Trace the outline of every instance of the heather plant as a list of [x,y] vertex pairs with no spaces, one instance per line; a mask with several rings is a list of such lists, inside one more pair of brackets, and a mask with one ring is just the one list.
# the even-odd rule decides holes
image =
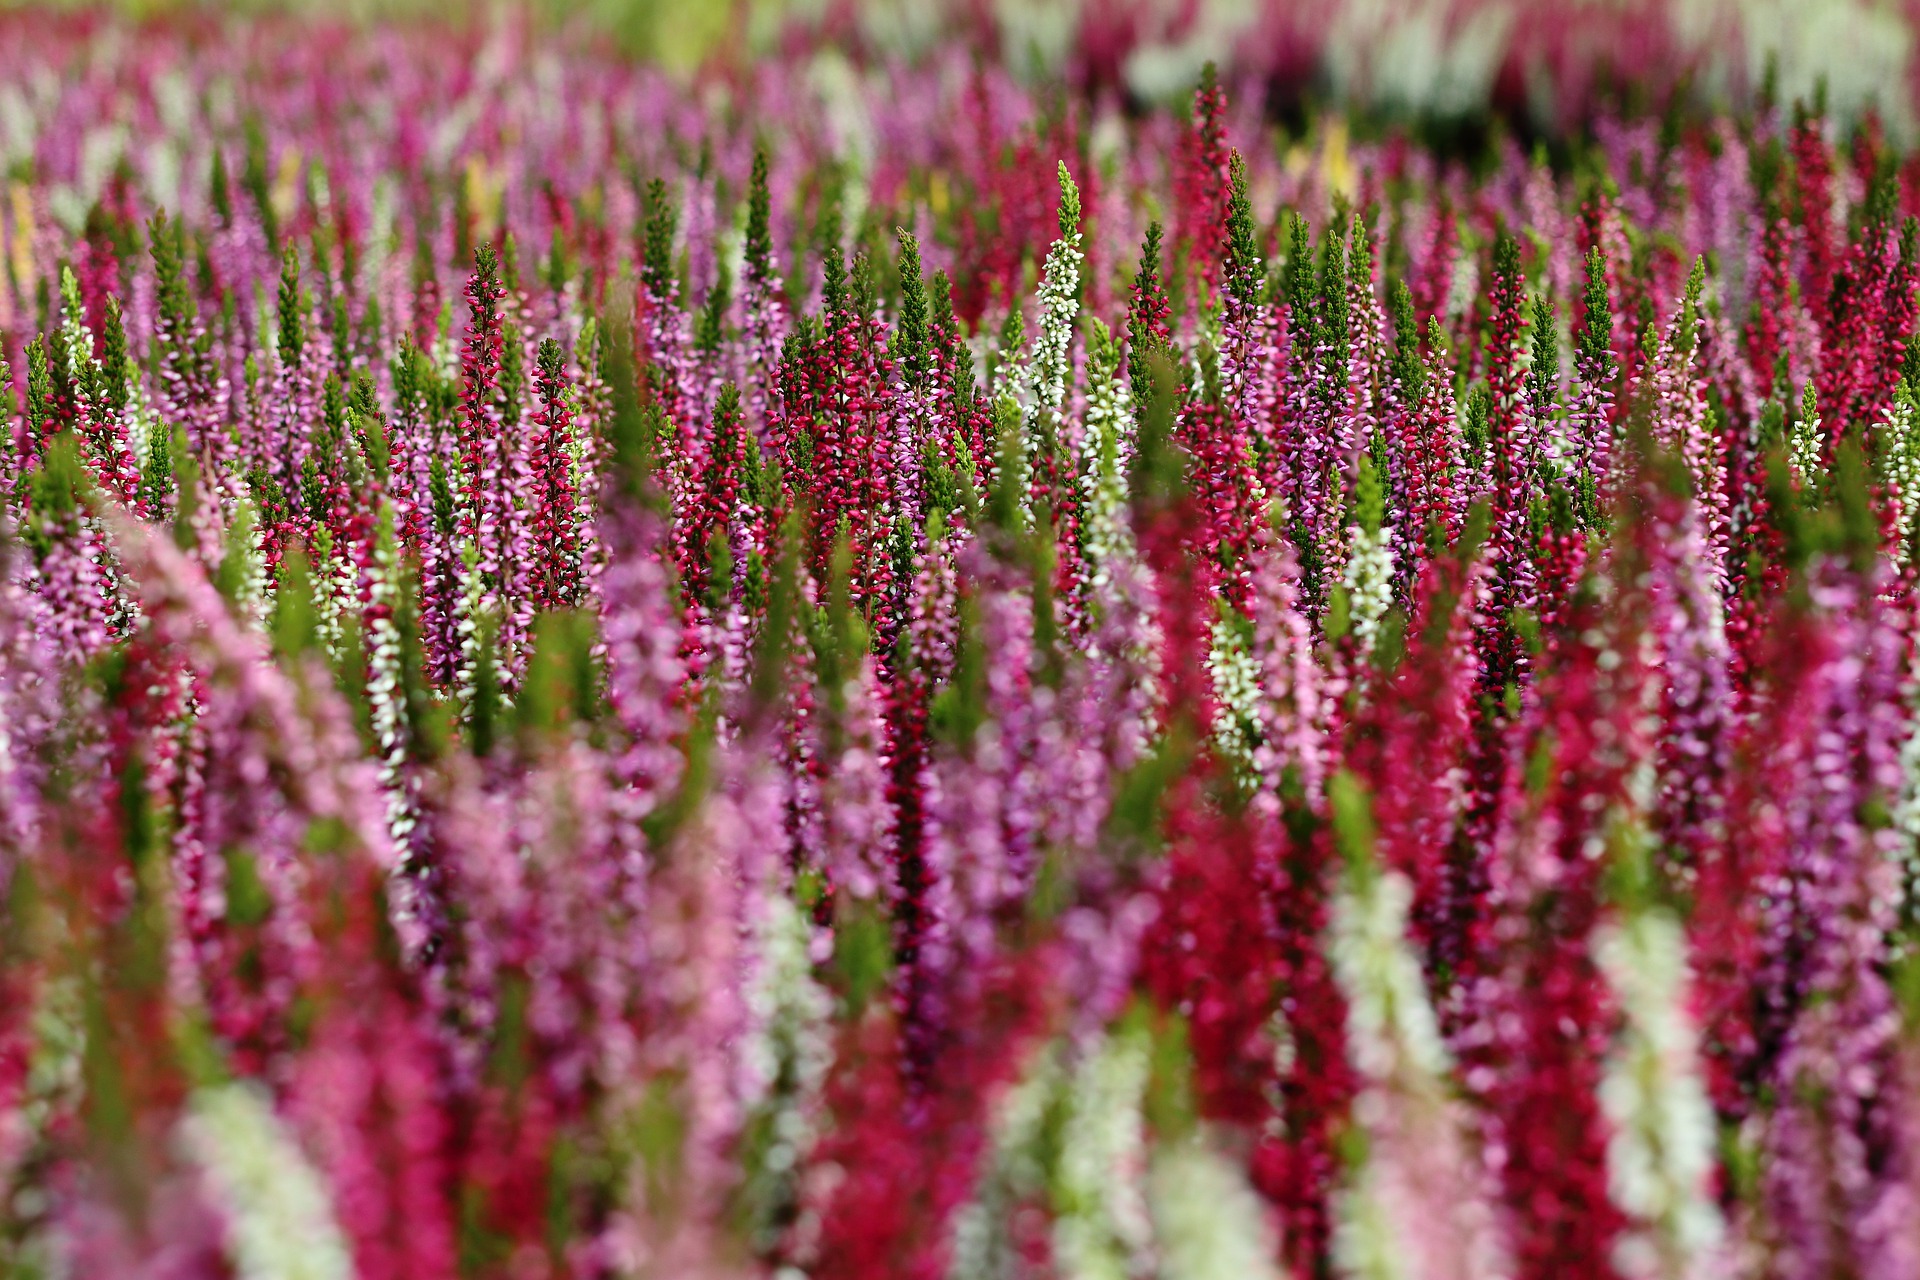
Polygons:
[[1591,110],[1534,156],[1364,112],[1290,111],[1243,61],[1193,71],[1177,105],[1116,99],[1093,70],[1061,91],[956,34],[909,57],[791,42],[751,69],[716,58],[697,83],[529,30],[7,16],[0,52],[0,895],[0,1273],[25,1277],[1408,1277],[1896,1277],[1920,1272],[1920,650],[1915,647],[1920,168],[1892,123],[1821,101]]

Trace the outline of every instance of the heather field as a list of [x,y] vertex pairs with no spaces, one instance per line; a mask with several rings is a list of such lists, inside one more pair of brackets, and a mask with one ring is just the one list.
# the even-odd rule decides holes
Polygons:
[[47,1280],[1911,1280],[1920,1275],[1920,197],[1912,23],[1883,5],[1326,4],[1303,5],[830,7],[807,16],[746,2],[694,19],[639,3],[554,15],[0,12],[0,1279]]

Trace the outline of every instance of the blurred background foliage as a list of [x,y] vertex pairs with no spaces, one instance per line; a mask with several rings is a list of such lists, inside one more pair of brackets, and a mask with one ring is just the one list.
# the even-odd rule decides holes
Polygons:
[[147,20],[220,20],[289,15],[318,21],[455,23],[540,30],[689,75],[719,65],[740,68],[781,48],[826,47],[860,58],[912,58],[940,42],[962,37],[1027,78],[1144,102],[1179,101],[1209,59],[1238,80],[1265,79],[1271,112],[1309,101],[1388,115],[1468,119],[1488,113],[1553,129],[1607,105],[1658,110],[1675,103],[1715,110],[1740,105],[1770,88],[1782,103],[1822,96],[1835,115],[1849,119],[1872,107],[1897,139],[1913,137],[1920,75],[1914,59],[1920,0],[483,0],[35,0],[0,0],[0,9],[50,8]]

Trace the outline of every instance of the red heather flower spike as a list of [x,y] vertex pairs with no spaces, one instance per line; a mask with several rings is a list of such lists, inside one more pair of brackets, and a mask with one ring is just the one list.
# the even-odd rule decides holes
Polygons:
[[[885,535],[884,512],[890,494],[888,469],[872,464],[885,440],[888,374],[878,349],[877,322],[860,316],[844,304],[828,310],[819,329],[792,342],[782,366],[786,459],[782,470],[797,483],[809,481],[803,508],[809,516],[808,559],[816,579],[825,580],[832,547],[843,526],[853,548],[870,552]],[[874,589],[876,570],[885,567],[886,558],[862,554],[855,559],[855,602],[862,610]]]
[[1267,889],[1277,952],[1276,988],[1282,992],[1276,1018],[1280,1039],[1275,1051],[1280,1078],[1280,1132],[1268,1129],[1253,1158],[1253,1184],[1280,1208],[1287,1250],[1299,1275],[1310,1274],[1328,1248],[1331,1232],[1330,1200],[1343,1170],[1336,1140],[1344,1129],[1357,1087],[1345,1041],[1347,1005],[1332,974],[1323,945],[1329,922],[1330,878],[1334,873],[1330,830],[1320,825],[1308,836],[1286,833],[1274,822],[1265,837],[1281,844],[1273,881]]
[[690,598],[698,601],[711,589],[730,592],[732,584],[710,584],[709,549],[716,535],[728,537],[730,545],[737,546],[739,530],[736,526],[745,453],[745,425],[736,388],[729,384],[722,392],[713,412],[710,428],[694,459],[697,467],[683,493],[683,501],[676,515],[676,543],[681,576]]
[[1225,224],[1231,195],[1228,152],[1224,124],[1226,101],[1214,64],[1208,62],[1194,96],[1191,121],[1182,141],[1177,163],[1175,201],[1178,214],[1176,245],[1183,251],[1191,273],[1185,292],[1191,307],[1203,282],[1209,293],[1220,285],[1218,242],[1219,229]]
[[1191,458],[1187,480],[1193,489],[1194,551],[1211,564],[1229,599],[1238,606],[1245,598],[1244,566],[1251,548],[1253,532],[1262,515],[1256,509],[1256,496],[1261,490],[1251,466],[1252,454],[1245,426],[1214,395],[1190,402],[1181,417],[1176,438]]
[[1498,845],[1503,863],[1497,957],[1464,1054],[1469,1087],[1487,1098],[1510,1211],[1518,1275],[1529,1280],[1568,1275],[1612,1278],[1611,1247],[1624,1222],[1608,1191],[1607,1138],[1596,1095],[1614,1018],[1607,987],[1588,946],[1601,910],[1601,880],[1614,822],[1635,820],[1635,776],[1653,752],[1641,708],[1650,674],[1641,660],[1644,601],[1616,595],[1602,613],[1595,583],[1587,583],[1524,727],[1508,778],[1507,816]]
[[1784,216],[1769,221],[1760,234],[1757,247],[1758,261],[1749,266],[1754,304],[1744,335],[1747,360],[1755,382],[1766,388],[1774,382],[1777,362],[1788,352],[1792,320],[1799,306],[1792,297],[1791,263],[1794,225]]
[[530,552],[535,561],[530,576],[530,603],[535,610],[545,611],[576,606],[582,601],[582,556],[577,486],[574,477],[574,435],[563,354],[558,343],[548,338],[539,347],[536,387],[537,408],[533,422],[534,437],[531,449],[532,514],[529,520]]
[[1518,241],[1503,231],[1493,249],[1493,278],[1488,300],[1487,378],[1491,397],[1488,418],[1496,490],[1504,507],[1525,510],[1532,467],[1531,444],[1524,405],[1521,335],[1526,325],[1524,310],[1526,299],[1525,279],[1520,268]]
[[960,600],[953,546],[956,534],[930,537],[916,567],[906,630],[906,662],[895,669],[886,708],[887,797],[894,813],[894,951],[898,964],[897,990],[909,1054],[922,1054],[927,1031],[940,1013],[933,978],[944,962],[952,887],[928,852],[929,794],[932,744],[928,727],[934,691],[953,674],[960,638]]
[[1211,646],[1212,590],[1215,576],[1209,563],[1194,553],[1194,532],[1206,536],[1201,505],[1185,490],[1178,451],[1173,447],[1174,411],[1171,395],[1172,365],[1163,358],[1154,365],[1151,394],[1141,422],[1133,520],[1142,560],[1154,578],[1155,616],[1161,639],[1160,667],[1167,724],[1182,724],[1200,740],[1212,731],[1214,716],[1213,681],[1208,668]]
[[1831,155],[1823,134],[1824,120],[1818,116],[1801,115],[1789,133],[1789,148],[1793,162],[1793,192],[1797,209],[1795,222],[1805,245],[1805,257],[1801,277],[1801,294],[1816,322],[1824,327],[1828,317],[1828,306],[1839,254],[1834,241]]
[[1283,976],[1283,961],[1275,944],[1271,907],[1272,867],[1265,864],[1249,821],[1217,813],[1190,778],[1165,803],[1164,833],[1169,849],[1156,919],[1141,942],[1140,973],[1143,987],[1165,1008],[1185,1019],[1194,1059],[1194,1098],[1203,1116],[1256,1131],[1271,1115],[1277,1058],[1275,993]]
[[1206,791],[1204,764],[1185,775],[1165,802],[1163,828],[1169,851],[1155,919],[1141,941],[1140,982],[1159,1004],[1185,1018],[1194,1059],[1194,1090],[1201,1116],[1243,1129],[1253,1139],[1252,1182],[1280,1212],[1289,1255],[1299,1274],[1309,1274],[1329,1235],[1328,1198],[1340,1172],[1333,1144],[1354,1087],[1344,1041],[1346,1010],[1320,947],[1327,920],[1327,832],[1308,820],[1306,834],[1290,834],[1277,812],[1227,814]]
[[944,428],[944,439],[939,440],[942,457],[949,465],[959,465],[963,442],[975,469],[970,477],[978,487],[985,487],[986,466],[992,459],[988,443],[993,429],[989,403],[976,387],[973,353],[963,336],[951,299],[952,286],[945,272],[936,273],[933,282],[937,313],[933,331],[933,413],[936,424]]
[[314,1026],[312,1046],[298,1058],[288,1089],[287,1113],[331,1177],[334,1211],[353,1248],[355,1273],[370,1280],[394,1280],[454,1274],[457,1264],[455,1206],[450,1202],[445,1151],[449,1134],[431,1047],[402,996],[391,989],[340,990]]
[[952,1217],[975,1191],[996,1097],[1019,1076],[1031,1051],[1061,1015],[1052,975],[1059,959],[1045,949],[1007,957],[981,976],[978,993],[954,1012],[968,1032],[934,1063],[932,1079],[920,1083],[903,1074],[901,1045],[892,1023],[873,1018],[852,1028],[827,1091],[831,1122],[812,1159],[815,1170],[835,1170],[834,1178],[803,1179],[803,1185],[824,1188],[818,1203],[805,1204],[800,1220],[818,1222],[811,1240],[797,1232],[791,1256],[810,1273],[859,1280],[940,1280],[949,1273]]
[[1472,593],[1477,547],[1463,546],[1456,555],[1429,560],[1416,586],[1417,605],[1407,653],[1387,683],[1350,724],[1343,750],[1345,765],[1370,787],[1380,857],[1385,865],[1406,875],[1416,892],[1412,914],[1414,942],[1431,955],[1438,921],[1447,905],[1447,850],[1466,802],[1466,760],[1473,732],[1469,708],[1474,676],[1467,659],[1475,618]]
[[506,294],[499,277],[498,259],[492,246],[484,243],[475,250],[475,269],[465,289],[469,312],[468,330],[462,349],[458,531],[461,539],[474,545],[480,553],[479,571],[497,582],[501,571],[502,508],[506,501],[502,462],[504,435],[498,405],[498,382],[503,356],[503,330],[500,303]]
[[1457,221],[1451,204],[1443,198],[1439,210],[1431,216],[1424,249],[1412,287],[1413,304],[1417,321],[1423,326],[1434,320],[1442,320],[1452,286],[1458,243]]
[[1848,424],[1883,418],[1897,380],[1913,320],[1916,246],[1914,223],[1897,236],[1892,226],[1892,185],[1876,184],[1870,195],[1866,221],[1835,277],[1827,322],[1822,334],[1823,357],[1816,382],[1823,419],[1829,424],[1829,440],[1837,440]]
[[[1605,291],[1612,301],[1611,326],[1606,338],[1619,376],[1631,376],[1637,369],[1640,356],[1636,326],[1637,306],[1642,288],[1629,273],[1634,259],[1624,218],[1614,200],[1602,191],[1582,211],[1582,244],[1590,259],[1597,249],[1606,272]],[[1616,401],[1612,413],[1616,419],[1624,410],[1624,403]],[[1583,309],[1579,323],[1588,324]]]
[[1447,546],[1458,540],[1467,507],[1459,477],[1464,464],[1464,448],[1451,379],[1445,369],[1436,365],[1438,345],[1443,339],[1437,320],[1429,323],[1429,356],[1413,350],[1409,364],[1421,371],[1418,400],[1398,417],[1400,432],[1397,448],[1404,519],[1399,523],[1406,542],[1413,550],[1413,569],[1425,554],[1428,538],[1437,531]]

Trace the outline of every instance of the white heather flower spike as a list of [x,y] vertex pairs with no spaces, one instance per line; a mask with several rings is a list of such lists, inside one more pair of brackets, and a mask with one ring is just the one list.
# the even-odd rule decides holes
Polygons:
[[227,1217],[228,1251],[240,1280],[350,1280],[354,1273],[348,1244],[334,1217],[329,1194],[322,1178],[274,1114],[264,1087],[246,1081],[200,1089],[191,1096],[177,1136],[188,1157],[202,1169]]
[[1158,1148],[1152,1161],[1148,1193],[1163,1280],[1279,1280],[1275,1234],[1262,1201],[1247,1182],[1242,1169],[1210,1145],[1202,1135]]
[[[1057,167],[1060,190],[1060,238],[1054,241],[1047,255],[1038,295],[1040,323],[1018,385],[1026,409],[1025,438],[1029,466],[1037,464],[1051,439],[1057,447],[1072,376],[1071,344],[1079,313],[1079,268],[1082,261],[1079,192],[1064,162]],[[1023,499],[1023,509],[1030,518],[1031,512]]]
[[1256,750],[1261,740],[1261,715],[1264,702],[1263,668],[1253,649],[1252,624],[1236,611],[1223,607],[1222,615],[1213,625],[1207,664],[1218,706],[1214,731],[1216,745],[1237,770],[1250,777],[1256,772]]
[[1350,549],[1341,579],[1349,594],[1350,628],[1362,663],[1371,656],[1383,620],[1392,602],[1392,583],[1395,561],[1392,526],[1384,525],[1372,532],[1353,525],[1349,530]]
[[272,612],[274,590],[269,586],[263,537],[257,508],[250,497],[241,497],[235,501],[235,513],[230,529],[230,552],[243,556],[242,571],[237,584],[235,605],[239,614],[258,631],[263,631]]
[[1082,493],[1085,512],[1083,523],[1084,549],[1094,584],[1103,584],[1111,579],[1113,560],[1133,554],[1133,539],[1129,516],[1127,475],[1133,459],[1135,420],[1120,347],[1102,320],[1090,317],[1088,340],[1088,382],[1084,437],[1081,449],[1083,462]]
[[1052,1245],[1055,1263],[1063,1280],[1121,1280],[1150,1273],[1152,1230],[1146,1195],[1147,1139],[1142,1107],[1150,1071],[1150,1041],[1144,1025],[1128,1025],[1086,1044],[1051,1043],[1033,1055],[1021,1080],[999,1099],[993,1111],[991,1151],[972,1199],[955,1215],[949,1280],[981,1280],[1013,1274],[1016,1257],[1004,1229],[1010,1212],[1044,1194],[1053,1209]]
[[1898,386],[1886,420],[1875,428],[1876,445],[1886,462],[1889,479],[1898,493],[1894,506],[1894,536],[1891,555],[1896,565],[1903,568],[1910,562],[1910,545],[1920,505],[1920,434],[1915,433],[1917,413],[1914,390],[1903,380]]
[[1453,1067],[1427,993],[1425,977],[1405,934],[1414,889],[1403,874],[1376,865],[1366,798],[1349,774],[1339,773],[1328,788],[1347,864],[1333,908],[1328,947],[1336,980],[1347,1001],[1347,1052],[1362,1084],[1352,1112],[1365,1140],[1365,1153],[1337,1198],[1333,1257],[1340,1274],[1359,1280],[1492,1280],[1509,1274],[1492,1204],[1480,1183],[1448,1081]]
[[1796,478],[1803,488],[1811,486],[1822,473],[1823,438],[1824,434],[1823,424],[1818,414],[1814,385],[1810,379],[1805,388],[1800,412],[1791,428],[1789,442],[1789,454],[1791,466]]
[[814,978],[809,956],[810,925],[788,893],[771,893],[765,899],[764,914],[756,923],[760,958],[745,995],[752,1032],[743,1052],[758,1094],[747,1099],[751,1116],[768,1138],[744,1173],[749,1202],[761,1211],[751,1225],[768,1240],[778,1239],[777,1223],[765,1208],[778,1208],[790,1198],[818,1132],[821,1091],[832,1063],[832,997]]
[[1067,1086],[1054,1187],[1053,1255],[1063,1280],[1121,1280],[1144,1273],[1153,1232],[1146,1199],[1147,1137],[1142,1108],[1151,1068],[1149,1037],[1143,1026],[1124,1026],[1086,1053]]
[[1688,1008],[1690,977],[1685,933],[1677,920],[1663,909],[1632,909],[1622,922],[1604,927],[1596,944],[1597,957],[1620,1004],[1624,1020],[1600,1087],[1600,1101],[1613,1129],[1607,1152],[1611,1197],[1637,1224],[1616,1246],[1615,1265],[1628,1280],[1682,1280],[1716,1274],[1714,1263],[1725,1229],[1711,1189],[1716,1162],[1716,1122],[1701,1074],[1696,1030]]
[[404,856],[417,816],[406,771],[409,726],[406,719],[402,638],[394,612],[400,605],[399,578],[401,570],[395,535],[395,521],[391,501],[382,501],[378,518],[370,577],[368,692],[379,753],[380,781],[386,797],[387,824],[396,849]]

